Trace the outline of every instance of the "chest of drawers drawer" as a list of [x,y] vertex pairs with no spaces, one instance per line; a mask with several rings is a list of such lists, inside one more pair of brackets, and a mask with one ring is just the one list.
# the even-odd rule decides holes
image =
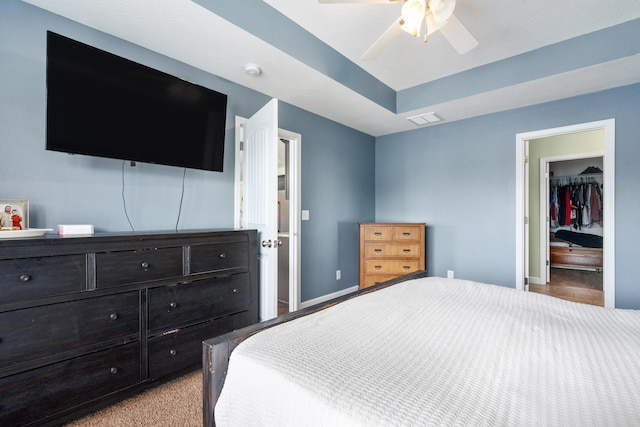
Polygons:
[[104,341],[122,339],[133,336],[139,332],[139,302],[138,291],[111,295],[98,298],[91,298],[0,313],[0,366],[6,367],[58,353],[89,346]]
[[86,289],[86,255],[73,255],[0,260],[0,303],[8,302],[30,298],[35,298],[82,291]]
[[236,268],[248,268],[248,242],[236,242],[234,243],[226,243],[195,245],[191,246],[190,261],[191,273],[194,274]]
[[252,324],[250,313],[246,311],[183,329],[178,329],[156,337],[149,340],[149,377],[158,378],[184,368],[199,366],[202,362],[202,347],[201,342],[213,336],[217,336]]
[[214,318],[226,314],[244,310],[251,303],[250,283],[246,273],[195,281],[190,283],[166,286],[150,289],[148,296],[149,318],[149,330],[154,331],[161,331],[165,329],[196,322],[202,319]]
[[140,344],[135,342],[35,369],[0,379],[0,425],[7,426],[32,425],[28,423],[34,419],[34,414],[41,416],[48,414],[53,415],[72,409],[79,405],[120,390],[137,383],[140,378],[139,360]]
[[419,243],[387,243],[367,242],[364,246],[365,249],[364,253],[366,258],[391,257],[400,257],[407,258],[412,257],[419,258],[420,256],[421,247]]
[[183,252],[181,247],[172,247],[168,248],[154,248],[103,253],[96,253],[96,280],[98,288],[117,286],[133,283],[137,283],[165,278],[178,277],[183,276]]
[[402,275],[411,273],[419,270],[419,260],[365,260],[365,274],[383,274]]

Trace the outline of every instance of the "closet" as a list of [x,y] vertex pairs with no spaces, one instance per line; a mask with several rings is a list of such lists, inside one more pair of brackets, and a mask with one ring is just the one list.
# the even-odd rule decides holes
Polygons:
[[602,296],[603,282],[602,278],[603,262],[603,238],[604,234],[603,219],[603,158],[593,158],[553,162],[549,162],[549,177],[547,185],[548,231],[549,241],[547,282],[559,292],[588,295],[590,300],[600,300]]

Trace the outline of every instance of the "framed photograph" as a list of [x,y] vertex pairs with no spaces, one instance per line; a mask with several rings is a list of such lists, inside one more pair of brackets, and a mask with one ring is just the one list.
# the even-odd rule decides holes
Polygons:
[[0,199],[0,209],[3,209],[0,213],[0,231],[15,230],[25,230],[29,229],[29,204],[28,200]]

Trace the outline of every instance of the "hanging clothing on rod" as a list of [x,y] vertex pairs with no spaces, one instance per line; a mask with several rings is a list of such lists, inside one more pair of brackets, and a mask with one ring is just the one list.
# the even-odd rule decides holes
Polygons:
[[[555,228],[563,226],[570,226],[576,229],[580,229],[584,226],[589,227],[595,223],[602,224],[602,187],[601,183],[597,181],[596,177],[588,176],[573,176],[567,177],[552,178],[550,181],[550,227]],[[601,182],[602,175],[597,175]]]

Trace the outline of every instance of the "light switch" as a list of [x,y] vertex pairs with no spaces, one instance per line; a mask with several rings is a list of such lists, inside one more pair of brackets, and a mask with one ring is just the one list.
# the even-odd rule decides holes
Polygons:
[[301,213],[301,220],[309,220],[309,210],[302,210]]

